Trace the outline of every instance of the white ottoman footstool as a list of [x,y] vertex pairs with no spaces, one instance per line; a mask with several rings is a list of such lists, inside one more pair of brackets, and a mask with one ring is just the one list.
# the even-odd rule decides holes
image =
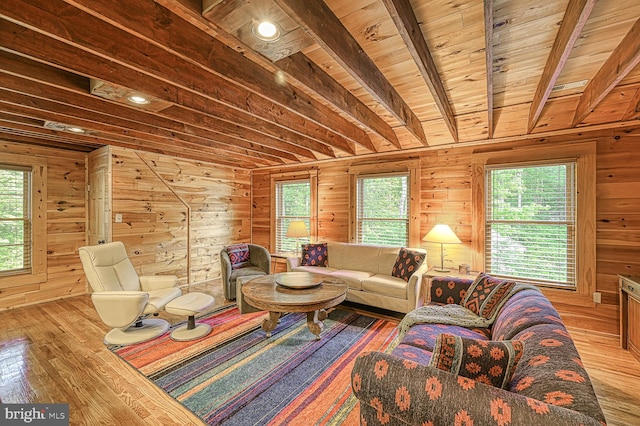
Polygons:
[[171,301],[165,306],[165,310],[169,313],[177,315],[185,315],[189,317],[186,325],[176,328],[171,334],[171,339],[179,341],[184,341],[197,339],[206,336],[211,330],[211,326],[207,324],[195,324],[195,315],[204,311],[210,307],[214,302],[213,296],[201,293],[194,292],[185,294]]

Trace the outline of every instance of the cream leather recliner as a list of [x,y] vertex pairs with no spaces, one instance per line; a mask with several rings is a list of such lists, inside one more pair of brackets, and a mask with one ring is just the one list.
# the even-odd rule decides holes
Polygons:
[[109,326],[114,327],[104,338],[106,344],[127,345],[152,339],[166,332],[170,323],[161,319],[146,319],[150,315],[156,315],[167,303],[181,295],[181,290],[176,287],[177,276],[138,276],[122,242],[113,242],[101,245],[81,247],[79,253],[87,279],[93,290],[92,301],[102,321]]

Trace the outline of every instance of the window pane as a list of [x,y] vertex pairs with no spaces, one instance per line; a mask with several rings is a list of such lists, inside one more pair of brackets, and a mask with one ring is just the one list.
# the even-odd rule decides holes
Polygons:
[[564,287],[575,287],[575,267],[576,263],[575,242],[575,205],[576,201],[575,180],[575,163],[554,164],[514,167],[488,168],[488,185],[486,211],[486,270],[490,273]]
[[306,180],[302,181],[280,182],[276,184],[276,246],[275,250],[278,252],[293,252],[303,244],[309,242],[309,238],[291,238],[286,236],[287,231],[290,223],[295,220],[300,220],[304,221],[308,232],[310,228],[311,202],[310,190],[311,192],[310,182]]
[[362,244],[398,246],[396,245],[408,245],[409,201],[408,175],[391,175],[389,176],[365,176],[358,178],[357,201],[356,211],[357,219],[357,242]]
[[9,166],[5,168],[0,167],[0,272],[7,274],[29,272],[31,261],[30,257],[31,231],[30,216],[28,198],[29,179],[30,175],[28,171],[14,169]]

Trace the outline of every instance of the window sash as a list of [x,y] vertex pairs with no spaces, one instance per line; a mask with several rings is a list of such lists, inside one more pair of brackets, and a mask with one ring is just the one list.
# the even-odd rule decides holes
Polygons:
[[32,273],[32,237],[31,198],[31,168],[12,165],[0,165],[0,173],[2,177],[0,187],[0,277]]
[[[576,161],[571,161],[552,162],[494,166],[486,167],[485,234],[485,269],[488,273],[545,286],[575,289],[577,269],[576,240],[577,195],[576,186]],[[526,192],[517,185],[520,176],[525,174],[524,169],[532,173],[538,173],[535,179],[536,185],[546,184]],[[504,182],[495,182],[503,171],[506,177]],[[501,185],[515,190],[515,194],[499,188]],[[511,203],[503,200],[511,197]],[[514,201],[518,207],[513,208]],[[528,218],[514,217],[520,215]]]
[[[275,203],[276,207],[275,230],[275,252],[295,252],[299,244],[304,244],[309,242],[309,238],[294,238],[286,237],[286,233],[289,225],[292,221],[297,220],[304,221],[308,231],[310,230],[311,214],[311,202],[310,191],[311,187],[309,178],[303,180],[281,181],[276,183],[275,188]],[[297,186],[300,190],[307,186],[306,192],[310,195],[304,200],[297,200],[304,205],[303,209],[296,209],[295,214],[291,214],[291,209],[287,209],[287,203],[291,201],[286,199],[285,193],[287,189],[295,189]]]
[[[407,246],[409,238],[409,226],[410,216],[409,211],[410,189],[408,172],[401,173],[375,174],[357,176],[356,184],[357,188],[356,205],[356,243],[362,244],[396,246]],[[369,208],[374,204],[374,200],[368,200],[365,186],[396,178],[401,178],[399,182],[403,189],[402,198],[396,200],[384,199],[383,194],[378,194],[372,190],[370,196],[374,197],[377,202],[386,201],[388,207],[394,206],[383,211],[388,215],[378,215],[381,211],[378,207],[373,211]]]

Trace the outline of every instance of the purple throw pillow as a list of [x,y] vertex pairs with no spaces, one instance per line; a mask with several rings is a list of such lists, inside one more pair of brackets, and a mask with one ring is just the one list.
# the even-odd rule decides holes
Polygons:
[[318,244],[309,244],[303,245],[302,251],[301,262],[301,266],[315,266],[326,267],[328,264],[328,251],[326,243],[320,243]]
[[249,266],[251,265],[249,261],[249,248],[247,244],[237,244],[228,246],[226,250],[229,256],[231,263],[232,269],[238,269]]

